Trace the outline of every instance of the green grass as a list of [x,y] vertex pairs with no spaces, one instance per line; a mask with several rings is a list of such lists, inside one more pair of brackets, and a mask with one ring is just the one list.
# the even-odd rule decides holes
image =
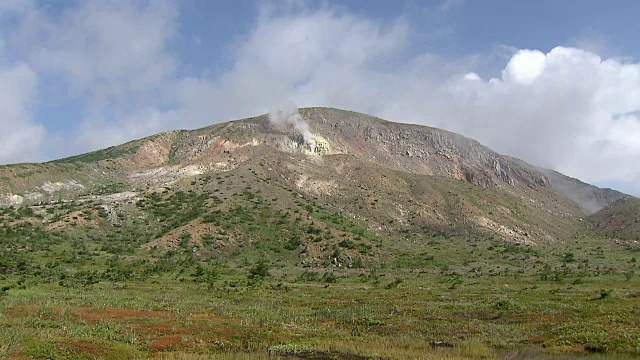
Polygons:
[[135,154],[138,150],[141,142],[139,139],[128,143],[99,150],[88,153],[53,161],[52,163],[59,163],[59,164],[80,162],[87,163],[91,163],[105,160],[116,159],[123,156]]
[[[350,344],[339,352],[371,357],[382,356],[396,358],[393,354],[404,354],[419,358],[419,354],[432,352],[431,342],[442,341],[452,345],[448,355],[470,358],[493,358],[501,352],[535,348],[542,355],[549,349],[569,351],[579,354],[609,354],[610,358],[637,356],[639,305],[630,293],[640,287],[638,282],[627,283],[612,275],[579,285],[542,282],[535,276],[521,278],[517,281],[510,277],[477,279],[463,278],[462,284],[453,289],[436,274],[413,274],[400,270],[387,272],[387,276],[403,276],[403,281],[392,288],[376,284],[354,272],[338,272],[340,281],[327,285],[321,281],[298,281],[301,269],[281,269],[258,285],[247,282],[248,272],[222,268],[210,287],[203,287],[186,273],[176,279],[175,273],[152,277],[146,282],[130,281],[121,287],[105,281],[85,286],[71,287],[42,283],[13,288],[1,295],[0,342],[5,344],[4,353],[40,358],[55,348],[62,358],[78,355],[77,342],[84,342],[95,345],[85,351],[117,351],[128,356],[154,357],[168,351],[187,354],[276,353],[331,350],[331,344]],[[600,300],[598,292],[604,286],[616,289],[611,296]],[[386,344],[384,348],[366,345],[373,343]]]

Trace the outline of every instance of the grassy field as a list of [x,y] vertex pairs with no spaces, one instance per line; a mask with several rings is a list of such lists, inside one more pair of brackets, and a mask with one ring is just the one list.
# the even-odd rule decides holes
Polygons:
[[591,354],[601,358],[637,358],[640,344],[640,281],[617,275],[603,275],[570,282],[544,281],[537,275],[478,277],[470,274],[461,276],[424,271],[319,270],[295,268],[268,269],[268,264],[256,264],[247,271],[220,267],[211,268],[206,275],[189,273],[152,276],[146,281],[102,281],[71,286],[39,282],[29,276],[19,279],[14,286],[4,286],[0,301],[0,358],[75,359],[175,358],[180,359],[219,358],[223,359],[266,358],[330,359],[335,358],[366,359],[549,358],[553,355],[562,355],[566,358]]

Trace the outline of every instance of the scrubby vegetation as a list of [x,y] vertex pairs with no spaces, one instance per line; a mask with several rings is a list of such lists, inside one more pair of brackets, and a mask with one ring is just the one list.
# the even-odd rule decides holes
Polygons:
[[136,140],[122,145],[110,147],[92,152],[53,161],[61,164],[68,163],[74,163],[79,162],[90,163],[105,160],[115,159],[122,156],[135,154],[139,150],[140,140]]
[[[511,356],[542,358],[556,354],[567,356],[594,354],[608,358],[637,357],[640,344],[640,285],[636,260],[640,249],[593,237],[585,230],[556,245],[539,246],[514,243],[465,230],[417,233],[370,231],[358,221],[326,208],[314,200],[285,191],[277,203],[260,191],[245,185],[224,191],[201,191],[153,192],[129,205],[107,209],[92,203],[57,203],[44,208],[3,209],[0,215],[0,358],[143,358],[148,357],[199,358],[285,358],[316,359],[497,358]],[[195,183],[219,187],[233,180],[208,178]],[[52,230],[46,226],[67,221],[68,226]]]

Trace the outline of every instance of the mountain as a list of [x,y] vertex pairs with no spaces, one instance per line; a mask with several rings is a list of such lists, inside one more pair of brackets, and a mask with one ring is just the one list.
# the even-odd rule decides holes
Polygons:
[[594,231],[599,234],[607,237],[625,240],[640,241],[640,199],[630,197],[626,196],[617,200],[591,216],[590,221],[594,223]]
[[589,212],[594,213],[600,210],[606,206],[620,199],[629,196],[618,191],[606,188],[604,189],[585,183],[577,179],[566,176],[556,171],[545,169],[540,169],[548,178],[554,189],[573,201]]
[[[469,242],[491,239],[529,246],[561,242],[585,227],[581,220],[595,209],[616,199],[621,193],[600,189],[554,172],[539,169],[520,160],[498,154],[474,140],[447,131],[423,126],[394,123],[359,113],[327,108],[305,108],[299,112],[308,132],[297,123],[274,125],[266,115],[219,124],[191,131],[171,131],[102,150],[42,164],[23,164],[0,167],[0,205],[26,208],[25,217],[31,224],[41,224],[49,231],[81,233],[97,241],[110,242],[110,233],[127,229],[128,248],[173,248],[194,244],[200,254],[226,254],[232,257],[242,256],[248,251],[260,252],[287,262],[298,261],[313,262],[340,261],[335,249],[341,249],[344,262],[359,256],[368,261],[398,260],[398,249],[405,249],[418,238],[433,236],[455,237]],[[283,250],[304,249],[304,253],[293,256]],[[16,220],[6,215],[4,221]]]

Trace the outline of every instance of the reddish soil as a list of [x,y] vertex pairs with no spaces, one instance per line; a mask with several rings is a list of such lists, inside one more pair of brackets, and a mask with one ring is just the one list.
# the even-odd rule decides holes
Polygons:
[[10,306],[5,308],[4,316],[10,318],[25,317],[35,313],[35,312],[39,311],[40,307],[32,305],[26,305],[24,306]]
[[93,343],[82,341],[77,341],[72,343],[67,346],[71,352],[75,354],[80,354],[91,355],[92,358],[104,358],[112,352],[108,349],[101,345]]
[[159,338],[154,341],[149,345],[149,349],[153,351],[163,351],[174,350],[183,345],[183,335],[176,334],[169,335],[163,336]]
[[548,339],[542,336],[534,336],[527,339],[527,341],[528,343],[533,344],[540,344],[547,340]]

